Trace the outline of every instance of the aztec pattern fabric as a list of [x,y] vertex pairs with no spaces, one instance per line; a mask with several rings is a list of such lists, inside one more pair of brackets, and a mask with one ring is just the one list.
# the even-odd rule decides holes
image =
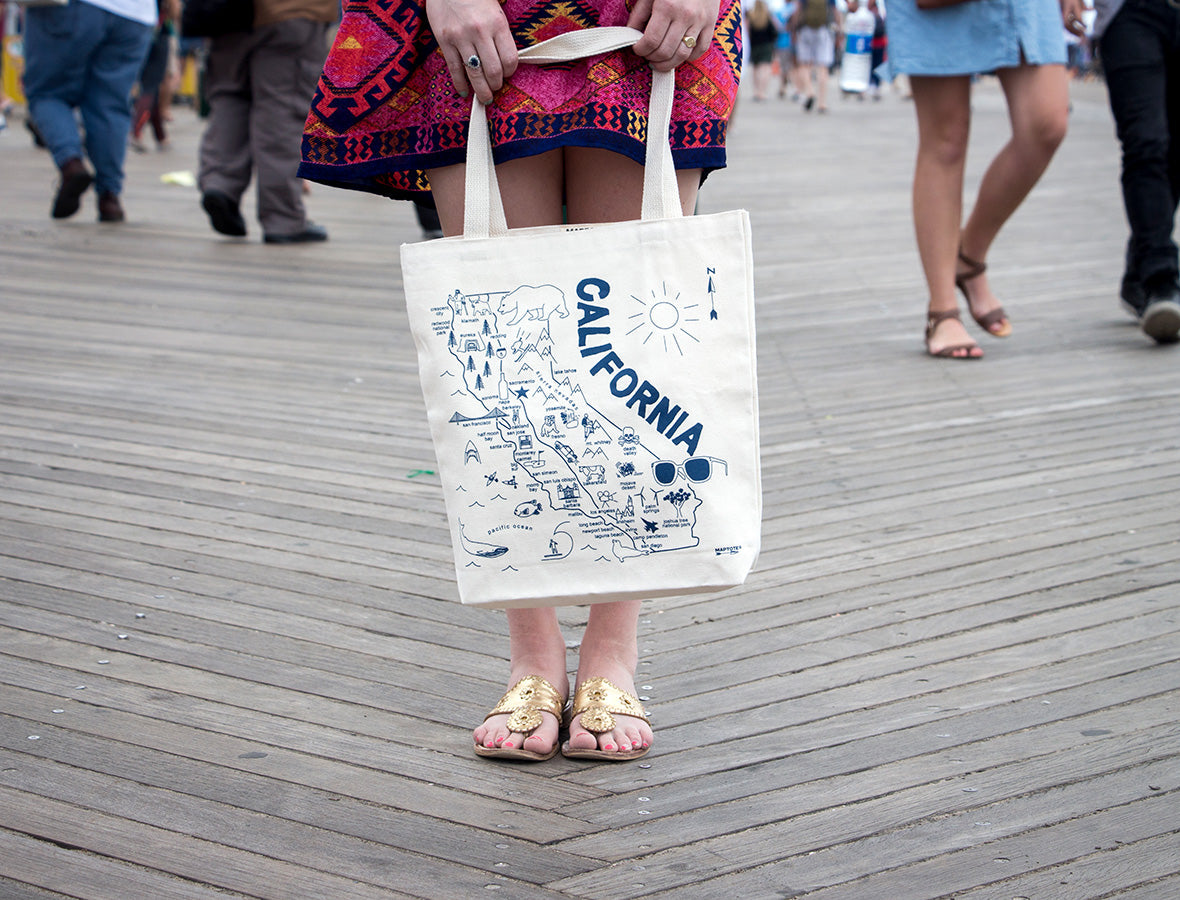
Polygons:
[[[314,181],[408,199],[429,190],[425,169],[463,163],[471,100],[457,95],[426,19],[424,0],[345,0],[342,22],[315,94],[305,128],[300,176]],[[574,62],[542,67],[521,65],[487,110],[497,163],[564,146],[606,148],[644,162],[651,71],[646,62],[627,49]],[[678,68],[670,134],[676,168],[716,169],[724,166],[726,123],[735,101],[741,64],[741,9],[739,0],[723,0],[712,44],[704,57]],[[629,14],[627,0],[502,0],[517,46],[526,47],[571,30],[626,24]]]

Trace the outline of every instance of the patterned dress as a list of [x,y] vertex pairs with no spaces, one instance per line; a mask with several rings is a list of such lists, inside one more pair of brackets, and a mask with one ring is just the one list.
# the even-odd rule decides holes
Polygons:
[[[401,198],[412,198],[430,190],[425,170],[463,162],[471,98],[464,100],[455,90],[425,15],[424,0],[346,0],[341,26],[327,60],[305,126],[300,176],[327,184]],[[651,73],[648,63],[627,49],[564,64],[541,66],[522,63],[486,110],[497,163],[566,146],[606,148],[643,163]],[[723,0],[711,47],[699,60],[679,66],[670,133],[676,167],[711,169],[724,167],[726,125],[736,97],[741,61],[741,10],[739,0]],[[625,25],[629,16],[626,0],[501,0],[518,47],[529,46],[564,32],[598,26]]]

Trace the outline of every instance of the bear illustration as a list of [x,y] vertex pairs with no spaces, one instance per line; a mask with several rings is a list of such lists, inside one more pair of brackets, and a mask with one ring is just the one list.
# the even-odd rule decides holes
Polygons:
[[502,298],[497,310],[498,315],[507,318],[506,326],[514,326],[526,320],[544,322],[554,313],[565,319],[569,314],[564,294],[553,285],[534,286],[525,285],[515,289]]

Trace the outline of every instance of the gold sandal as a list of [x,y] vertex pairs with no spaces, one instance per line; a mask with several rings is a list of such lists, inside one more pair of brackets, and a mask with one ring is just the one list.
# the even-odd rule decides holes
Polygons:
[[[612,731],[616,724],[613,714],[627,715],[650,723],[638,698],[620,689],[605,678],[594,677],[579,685],[575,694],[569,721],[581,715],[581,728],[596,735]],[[647,753],[649,748],[645,747],[628,751],[612,751],[572,748],[567,741],[561,748],[564,757],[578,759],[594,759],[614,761],[626,761],[636,759]]]
[[[543,724],[543,713],[550,713],[561,724],[565,701],[558,690],[543,677],[530,675],[522,678],[505,693],[496,706],[485,717],[485,721],[490,717],[507,713],[511,714],[506,724],[510,732],[523,734],[527,737]],[[475,753],[482,757],[510,759],[525,761],[544,761],[552,758],[557,754],[560,742],[557,738],[552,749],[546,755],[522,748],[485,747],[478,744],[474,746]]]

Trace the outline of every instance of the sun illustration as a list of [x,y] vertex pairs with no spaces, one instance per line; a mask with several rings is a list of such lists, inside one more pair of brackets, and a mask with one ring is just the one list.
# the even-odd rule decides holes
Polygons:
[[679,304],[680,294],[669,297],[667,285],[662,282],[659,294],[654,289],[649,300],[644,300],[634,295],[630,298],[643,307],[628,317],[634,324],[626,334],[630,335],[643,330],[643,344],[647,344],[654,336],[662,341],[666,353],[674,348],[683,357],[684,352],[681,342],[682,337],[699,344],[700,340],[686,328],[686,324],[700,321],[695,312],[699,304]]

